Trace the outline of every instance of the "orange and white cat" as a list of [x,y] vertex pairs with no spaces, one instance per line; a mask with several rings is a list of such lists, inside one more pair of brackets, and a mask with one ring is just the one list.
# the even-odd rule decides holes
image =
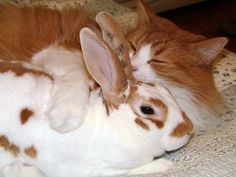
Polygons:
[[138,5],[139,13],[139,23],[136,28],[127,34],[127,38],[130,43],[131,49],[130,55],[133,68],[133,73],[135,78],[141,81],[146,81],[160,83],[167,87],[174,96],[181,107],[187,115],[191,117],[193,122],[197,125],[203,126],[205,123],[205,118],[212,115],[212,113],[218,110],[223,103],[223,102],[214,84],[212,70],[212,62],[221,51],[227,43],[227,39],[223,37],[219,37],[211,39],[207,39],[200,35],[193,34],[182,29],[181,29],[172,22],[166,19],[157,16],[140,0]]

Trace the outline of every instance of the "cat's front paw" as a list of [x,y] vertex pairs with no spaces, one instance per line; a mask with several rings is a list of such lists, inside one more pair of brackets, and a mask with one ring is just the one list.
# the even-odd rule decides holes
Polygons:
[[[21,163],[17,163],[12,165],[11,165],[4,168],[3,173],[3,177],[45,177],[41,171],[36,168],[37,167],[25,165]],[[1,176],[1,172],[0,174]]]

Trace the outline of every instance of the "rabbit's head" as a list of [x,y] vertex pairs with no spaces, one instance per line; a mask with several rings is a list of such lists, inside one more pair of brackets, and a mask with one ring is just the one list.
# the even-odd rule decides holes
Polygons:
[[144,140],[157,145],[156,155],[160,155],[167,151],[175,150],[185,145],[191,137],[193,126],[190,120],[180,108],[170,93],[166,88],[159,84],[140,82],[135,80],[132,75],[132,70],[128,53],[128,46],[124,37],[124,34],[119,26],[110,15],[104,12],[102,12],[97,15],[96,19],[102,30],[102,34],[97,34],[88,28],[83,28],[80,33],[81,45],[85,62],[89,72],[97,83],[100,85],[105,105],[107,109],[107,113],[111,118],[118,119],[127,119],[127,124],[131,123],[131,126],[124,125],[124,127],[128,127],[142,133],[146,139]]

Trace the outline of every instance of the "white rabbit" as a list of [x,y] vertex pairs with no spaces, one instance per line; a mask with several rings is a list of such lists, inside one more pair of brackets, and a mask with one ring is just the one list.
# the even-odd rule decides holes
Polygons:
[[[108,33],[103,32],[104,40],[89,28],[83,28],[80,33],[80,37],[84,60],[87,68],[92,77],[100,87],[87,90],[86,84],[82,84],[88,94],[88,102],[84,105],[86,110],[78,128],[78,123],[75,130],[64,134],[57,132],[50,128],[48,115],[52,108],[58,109],[55,103],[55,93],[61,88],[66,92],[60,92],[59,98],[71,91],[68,98],[75,99],[75,107],[78,103],[76,88],[81,91],[80,85],[81,81],[79,75],[86,73],[86,69],[78,59],[80,52],[63,49],[55,45],[41,51],[33,57],[33,65],[17,62],[4,61],[0,62],[0,116],[0,167],[5,177],[12,177],[11,170],[15,171],[15,177],[20,171],[20,176],[28,177],[28,171],[36,176],[41,176],[35,171],[37,167],[46,177],[111,176],[159,172],[167,170],[171,164],[168,160],[160,159],[152,161],[154,157],[162,156],[166,151],[175,150],[187,144],[191,136],[192,130],[192,123],[182,111],[167,89],[158,84],[138,82],[133,79],[129,64],[126,58],[127,54],[120,44],[111,40],[109,45],[105,42]],[[50,114],[49,119],[60,115],[56,109],[55,114]],[[65,84],[60,79],[60,75],[70,82]],[[127,67],[124,69],[117,55],[121,58]],[[82,83],[88,83],[88,77],[83,77]],[[105,13],[105,18],[111,19]],[[118,49],[115,55],[114,48]],[[70,76],[69,71],[73,71]]]

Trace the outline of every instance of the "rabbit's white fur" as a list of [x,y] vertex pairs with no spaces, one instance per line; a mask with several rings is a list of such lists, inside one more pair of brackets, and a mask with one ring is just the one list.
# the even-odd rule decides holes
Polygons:
[[[85,69],[80,58],[81,54],[79,52],[69,51],[53,46],[40,52],[33,57],[33,68],[39,68],[52,75],[53,80],[47,77],[35,75],[31,73],[26,73],[20,76],[16,76],[12,71],[5,72],[0,74],[0,119],[1,123],[0,130],[0,136],[5,136],[13,144],[19,147],[16,157],[0,144],[0,170],[3,170],[5,177],[12,177],[13,174],[26,177],[29,172],[36,175],[31,177],[39,176],[41,173],[37,172],[36,168],[40,169],[47,177],[112,176],[132,173],[139,173],[146,169],[145,173],[166,171],[170,164],[160,159],[152,163],[154,156],[160,156],[167,150],[174,150],[183,146],[188,142],[190,135],[186,132],[180,136],[176,136],[172,135],[173,131],[182,123],[186,123],[181,110],[170,94],[163,86],[156,84],[151,84],[139,83],[128,81],[128,86],[123,94],[129,99],[128,95],[135,94],[134,102],[121,102],[118,106],[118,108],[106,106],[105,101],[110,101],[103,97],[105,92],[98,88],[89,92],[87,87],[88,79],[85,73]],[[90,67],[89,63],[94,62],[95,69],[101,73],[113,84],[116,73],[116,68],[108,67],[106,71],[99,69],[103,66],[93,58],[89,58],[91,51],[99,51],[96,56],[104,62],[109,62],[116,65],[118,61],[114,61],[108,57],[115,57],[109,54],[111,49],[107,50],[100,47],[106,44],[100,41],[96,35],[88,29],[84,29],[82,33],[82,46],[88,68],[94,78],[99,81],[100,74],[96,75]],[[168,107],[168,115],[163,115],[159,107],[155,105],[151,105],[157,112],[153,119],[162,119],[163,116],[167,116],[163,128],[158,128],[152,121],[145,119],[145,115],[138,113],[140,104],[149,98],[161,100]],[[82,124],[78,128],[73,131],[63,134],[57,132],[50,127],[49,119],[57,119],[57,116],[70,119],[70,116],[81,119],[77,125]],[[20,113],[23,108],[27,108],[33,111],[33,115],[26,123],[22,124],[20,120]],[[81,98],[80,91],[85,90],[88,94],[88,101],[85,105],[83,116],[81,117],[81,113],[76,105],[81,106],[80,99],[85,100],[87,97]],[[138,115],[142,121],[149,127],[148,131],[134,122]],[[23,151],[29,147],[34,147],[36,152],[35,156],[29,156]],[[72,99],[74,106],[68,105],[66,101]],[[99,83],[102,88],[110,84]],[[60,115],[61,106],[64,109]],[[136,87],[136,90],[132,90],[131,87]],[[86,46],[88,40],[91,42]],[[106,77],[109,73],[111,77]],[[72,122],[69,122],[70,127]]]
[[51,108],[47,113],[51,126],[59,132],[63,132],[70,131],[76,128],[82,124],[83,118],[87,113],[88,108],[89,90],[89,81],[88,76],[86,70],[84,66],[83,59],[82,55],[80,51],[69,51],[51,46],[51,47],[45,49],[33,57],[32,62],[36,65],[41,67],[54,78],[54,81],[52,91],[53,103]]

